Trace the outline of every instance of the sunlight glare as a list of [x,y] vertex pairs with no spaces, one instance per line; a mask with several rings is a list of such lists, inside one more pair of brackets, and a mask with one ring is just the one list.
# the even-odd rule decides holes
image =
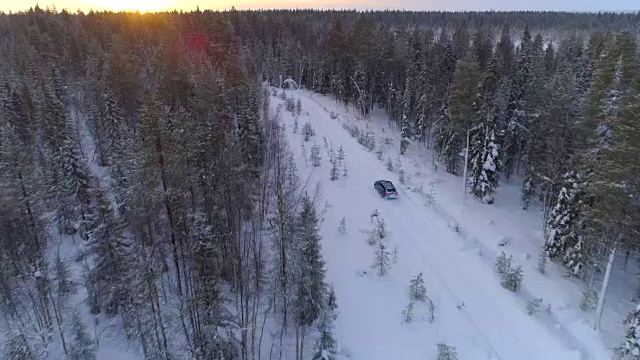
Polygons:
[[133,12],[138,11],[142,13],[149,12],[154,12],[166,10],[168,6],[173,0],[94,0],[97,6],[116,12],[123,11],[129,11]]

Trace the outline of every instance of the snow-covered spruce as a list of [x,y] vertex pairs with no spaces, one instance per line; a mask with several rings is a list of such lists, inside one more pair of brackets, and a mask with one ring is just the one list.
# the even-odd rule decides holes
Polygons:
[[[314,204],[306,195],[302,200],[302,208],[296,221],[296,241],[295,262],[296,266],[295,273],[295,297],[293,301],[293,311],[295,316],[297,348],[301,355],[304,350],[305,336],[307,329],[325,312],[323,321],[333,318],[326,304],[326,286],[324,282],[325,273],[324,264],[321,253],[320,236],[318,226],[318,219]],[[330,323],[324,323],[326,332],[331,332]]]
[[411,301],[420,301],[424,302],[427,298],[427,294],[423,276],[423,274],[419,273],[410,281],[409,292],[409,297]]
[[367,131],[365,132],[361,131],[359,132],[358,141],[359,143],[370,151],[374,151],[376,147],[376,139],[375,134],[371,131]]
[[337,153],[337,157],[340,162],[341,162],[345,161],[346,157],[346,152],[344,150],[342,145],[341,144]]
[[501,253],[496,259],[495,266],[500,276],[501,280],[501,285],[505,288],[509,290],[514,292],[518,291],[521,285],[523,278],[523,273],[522,266],[520,265],[513,267],[512,264],[513,260],[513,256],[510,254],[508,258],[505,253],[501,251]]
[[392,254],[393,263],[396,265],[399,259],[399,247],[396,243],[394,246],[394,248]]
[[312,360],[336,360],[338,355],[338,345],[333,333],[334,322],[337,317],[337,305],[335,299],[335,293],[333,290],[333,286],[331,286],[331,290],[327,296],[318,324],[318,329],[319,337],[315,344]]
[[456,360],[458,359],[457,354],[455,347],[448,345],[443,342],[439,342],[441,343],[436,344],[437,352],[437,360]]
[[546,309],[545,307],[545,311],[546,315],[551,316],[553,316],[552,304],[550,303],[548,303]]
[[[523,210],[527,210],[529,208],[531,200],[536,190],[534,180],[532,176],[527,176],[524,181],[522,186],[521,205]],[[532,169],[528,171],[533,171]]]
[[390,269],[391,263],[390,253],[388,251],[384,241],[378,241],[375,252],[374,262],[372,268],[377,270],[377,274],[381,277],[386,275]]
[[311,149],[310,155],[310,159],[313,167],[318,167],[321,165],[321,162],[320,147],[316,144],[314,144]]
[[427,297],[426,296],[427,308],[427,313],[426,311],[427,318],[430,323],[433,323],[435,320],[435,305],[431,298]]
[[[373,228],[369,233],[368,244],[372,246],[385,241],[388,235],[387,232],[385,220],[379,215],[375,215],[376,221]],[[372,217],[373,220],[373,214]]]
[[296,116],[300,116],[302,111],[302,104],[300,98],[298,98],[296,102],[295,111]]
[[331,165],[330,172],[330,181],[334,181],[338,180],[340,172],[339,171],[339,163],[337,158],[336,157],[335,152],[331,146],[329,153],[329,160]]
[[583,232],[582,205],[581,201],[584,196],[584,182],[576,172],[570,172],[565,175],[564,180],[564,185],[560,188],[555,205],[552,210],[546,225],[545,234],[546,239],[544,248],[549,258],[554,259],[560,259],[569,270],[572,275],[578,277],[583,274],[585,265],[585,260],[583,252]]
[[545,274],[548,261],[548,257],[546,252],[543,247],[543,249],[538,253],[538,256],[537,269],[540,274]]
[[303,126],[301,131],[305,141],[309,141],[311,137],[315,136],[315,131],[312,124],[311,123],[307,121]]
[[69,347],[68,358],[70,360],[96,360],[94,341],[91,338],[85,325],[79,315],[77,313],[73,315],[72,324],[72,341]]
[[543,298],[534,298],[532,299],[528,300],[526,309],[529,316],[534,315],[538,313],[543,302]]
[[410,323],[413,321],[414,315],[414,302],[410,301],[405,307],[402,312],[402,321],[405,323]]
[[345,235],[347,232],[346,218],[344,216],[339,223],[338,231],[341,235]]
[[378,149],[375,151],[376,157],[377,159],[381,161],[383,160],[383,156],[384,152],[383,145],[380,145]]
[[308,166],[308,159],[307,150],[303,142],[302,144],[301,142],[301,152],[306,165]]
[[398,172],[399,180],[400,184],[404,185],[406,182],[406,178],[405,171],[404,169],[400,169]]
[[295,103],[293,99],[294,98],[287,98],[286,101],[285,106],[287,111],[288,111],[295,114]]
[[377,220],[378,220],[380,215],[378,209],[375,209],[371,212],[370,217],[370,222],[373,223],[374,219]]
[[511,269],[502,280],[501,282],[502,286],[511,291],[516,292],[520,289],[523,278],[523,270],[521,265],[519,265]]
[[485,204],[492,204],[494,201],[493,195],[498,184],[498,177],[497,166],[499,159],[499,147],[497,143],[494,126],[496,125],[486,124],[483,122],[480,127],[476,129],[476,134],[471,142],[470,157],[471,166],[468,181],[469,191],[478,198]]
[[391,172],[394,171],[394,165],[392,160],[389,156],[386,162],[386,169]]
[[587,287],[582,293],[581,297],[579,301],[579,306],[582,311],[588,312],[595,311],[598,300],[597,292],[593,289]]
[[627,325],[627,329],[624,341],[620,347],[616,349],[616,353],[620,359],[640,359],[640,305],[637,305],[635,309],[631,312],[625,320],[625,325]]

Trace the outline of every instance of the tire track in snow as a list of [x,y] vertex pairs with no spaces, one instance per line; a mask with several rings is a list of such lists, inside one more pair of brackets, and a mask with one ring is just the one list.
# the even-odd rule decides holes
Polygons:
[[[589,353],[584,346],[552,315],[547,321],[537,318],[536,322],[545,328],[551,333],[556,335],[556,338],[563,342],[567,348],[580,351],[581,359],[590,359],[584,355]],[[409,234],[406,238],[411,241],[415,249],[420,249],[423,261],[430,269],[442,286],[454,300],[461,300],[447,284],[441,272],[433,264],[433,258],[429,258],[422,249],[420,244]],[[396,224],[402,224],[404,229],[415,228],[417,223],[428,223],[435,228],[439,228],[432,218],[428,217],[407,221],[405,217],[398,217],[396,212],[390,212],[391,216],[386,214],[385,218],[392,218]],[[481,337],[493,353],[499,356],[499,359],[503,359],[496,350],[492,343],[485,335],[476,322],[468,312],[462,311],[469,323],[475,327]],[[429,211],[445,222],[454,222],[460,224],[455,218],[438,204],[434,203]],[[401,199],[407,199],[412,203],[413,207],[422,211],[406,211],[406,213],[412,213],[411,218],[430,207],[417,203],[411,194],[406,193]],[[361,160],[367,160],[368,164],[382,171],[387,172],[377,160],[373,159],[372,155],[363,148],[360,149],[365,155]],[[476,239],[472,239],[473,245],[485,254],[495,258],[495,253]],[[329,115],[330,110],[306,92],[297,92],[311,101]],[[516,294],[525,304],[528,299],[535,298],[523,285],[520,293]],[[469,241],[468,231],[460,225],[460,236],[464,241]],[[493,260],[483,256],[483,262],[493,270]],[[520,341],[512,334],[516,333],[512,331],[507,336],[516,342]],[[338,121],[326,116],[328,121],[338,125]],[[366,185],[375,195],[380,197],[368,183]],[[505,360],[514,359],[512,355]],[[342,127],[341,132],[346,132]],[[384,209],[382,213],[388,213]],[[450,233],[448,229],[443,230]],[[450,256],[456,257],[454,253]]]
[[[459,230],[458,234],[465,241],[472,241],[471,249],[475,248],[479,250],[481,255],[479,255],[488,266],[494,269],[494,262],[497,256],[496,252],[474,237],[470,237],[469,232],[464,226],[460,225],[460,222],[440,205],[435,201],[430,210],[435,215],[447,223],[457,223]],[[554,313],[541,318],[535,316],[535,320],[544,326],[558,338],[562,339],[571,349],[579,351],[581,360],[591,360],[593,357],[590,352],[557,318]],[[527,288],[523,282],[519,291],[513,294],[522,300],[525,305],[528,301],[536,298]],[[412,202],[417,205],[414,199],[410,198]]]
[[[484,343],[481,345],[489,354],[488,359],[505,360],[529,359],[517,355],[511,354],[507,357],[501,356],[500,353],[484,333],[485,333],[467,311],[460,311],[461,314],[473,328],[473,332],[469,333],[469,337],[476,343],[478,343],[478,337]],[[429,268],[431,275],[435,276],[441,288],[447,292],[448,296],[454,303],[459,304],[463,302],[464,298],[456,294],[447,283],[439,270],[433,265],[433,261],[427,256],[413,237],[414,236],[399,236],[404,239],[411,239],[413,248],[420,249],[420,254],[421,263]],[[420,223],[420,221],[404,221],[401,217],[397,217],[395,212],[390,213],[383,208],[378,208],[384,219],[390,219],[393,224],[402,224],[405,226],[396,226],[397,228],[410,229],[414,227],[415,223]],[[377,199],[378,204],[383,204],[388,201],[381,198],[367,179],[362,176],[363,175],[358,173],[359,177],[350,176],[350,181],[358,181],[360,186],[366,187]],[[366,162],[369,168],[376,168],[383,173],[387,173],[380,163],[367,152],[363,149],[362,155],[359,159]],[[501,333],[502,336],[511,337],[513,341],[510,343],[519,343],[518,339],[513,336],[513,331],[508,333]],[[320,104],[313,98],[306,97],[318,105],[324,110],[328,112],[326,108]],[[349,140],[355,141],[351,136]]]

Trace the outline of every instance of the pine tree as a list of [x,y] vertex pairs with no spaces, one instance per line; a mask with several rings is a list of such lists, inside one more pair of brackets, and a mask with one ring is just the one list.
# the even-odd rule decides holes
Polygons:
[[346,219],[347,218],[343,217],[340,222],[338,229],[338,231],[341,235],[345,235],[347,231],[346,220]]
[[394,165],[392,160],[389,156],[385,164],[386,166],[387,171],[394,171]]
[[499,65],[498,65],[500,76],[503,78],[510,78],[513,70],[515,53],[514,52],[514,45],[511,37],[509,25],[505,25],[502,27],[500,39],[496,46],[496,55],[499,61]]
[[311,137],[315,136],[315,131],[312,124],[310,122],[306,122],[303,126],[301,131],[305,141],[309,141]]
[[46,87],[44,93],[44,100],[42,105],[43,123],[48,147],[47,166],[49,186],[57,201],[56,213],[60,233],[71,234],[77,230],[79,223],[84,215],[83,207],[87,206],[88,202],[89,182],[89,172],[84,158],[79,147],[79,141],[75,135],[69,114],[55,90],[50,87]]
[[584,208],[585,186],[578,173],[574,172],[570,172],[565,175],[564,184],[557,197],[556,203],[549,216],[545,232],[545,236],[546,240],[544,248],[549,258],[554,259],[561,259],[566,267],[571,270],[571,274],[575,276],[580,276],[583,274],[585,263],[583,252],[584,230],[584,218],[582,212]]
[[482,125],[475,131],[478,133],[476,138],[469,146],[473,145],[471,160],[472,165],[470,170],[469,185],[471,193],[482,200],[483,203],[492,204],[494,200],[493,195],[498,184],[498,174],[497,167],[499,163],[499,147],[494,129]]
[[69,352],[67,356],[68,360],[95,360],[96,358],[94,346],[93,342],[90,338],[87,330],[79,315],[75,313],[72,320],[72,328],[73,340],[69,348]]
[[507,289],[511,291],[516,292],[520,289],[523,278],[523,270],[521,265],[517,266],[509,269],[501,281],[501,285]]
[[510,264],[511,260],[508,258],[504,252],[500,252],[502,253],[496,258],[496,262],[495,265],[496,269],[501,276],[507,273],[510,266]]
[[422,273],[420,273],[410,281],[409,293],[409,297],[411,301],[426,301],[427,298],[426,289]]
[[403,99],[402,116],[400,126],[401,135],[400,152],[401,155],[405,154],[405,152],[413,134],[412,117],[412,87],[412,83],[408,75],[405,84],[405,88],[403,94]]
[[320,159],[321,161],[320,151],[320,147],[316,144],[314,144],[311,149],[310,154],[310,158],[313,166],[318,168],[321,164]]
[[376,222],[372,230],[369,235],[368,242],[369,245],[375,245],[380,242],[384,242],[386,240],[387,236],[386,224],[383,218],[378,215],[376,218]]
[[442,125],[440,139],[436,143],[436,148],[439,158],[445,165],[446,171],[453,174],[459,173],[461,163],[460,159],[460,155],[465,145],[465,141],[467,130],[472,124],[472,120],[475,115],[474,104],[474,100],[478,90],[478,78],[477,61],[471,52],[463,59],[457,63],[453,82],[451,86],[451,110],[449,119],[445,119]]
[[522,282],[523,278],[523,270],[521,265],[514,267],[512,266],[513,260],[512,256],[507,257],[505,253],[501,251],[501,253],[496,259],[495,266],[500,276],[501,280],[501,285],[505,288],[511,291],[516,292],[518,291]]
[[107,93],[105,97],[105,105],[103,121],[101,125],[104,129],[105,144],[101,147],[107,154],[103,157],[106,161],[103,165],[108,166],[122,161],[123,144],[124,130],[124,122],[119,105],[114,97],[111,93]]
[[302,198],[302,209],[297,219],[298,267],[297,273],[298,281],[297,288],[296,310],[298,322],[301,326],[310,326],[320,315],[323,305],[322,300],[324,296],[325,288],[323,281],[325,272],[321,253],[320,238],[318,226],[318,220],[314,205],[308,197]]
[[331,166],[330,173],[330,180],[333,181],[338,180],[339,176],[339,164],[334,152],[333,147],[331,147],[329,157]]
[[435,305],[433,301],[428,297],[426,298],[427,306],[427,314],[428,320],[431,324],[432,323],[435,321]]
[[540,274],[545,274],[547,265],[548,257],[546,250],[544,248],[539,252],[538,257],[537,269]]
[[526,310],[527,308],[527,315],[534,315],[538,313],[542,304],[543,300],[542,298],[533,298],[533,299],[528,300]]
[[498,118],[501,111],[498,97],[500,82],[498,70],[498,59],[494,56],[488,65],[487,71],[480,87],[480,91],[475,101],[476,112],[470,140],[470,169],[468,181],[470,192],[487,204],[493,203],[493,194],[498,184],[498,167],[500,163],[500,148],[497,133],[500,126]]
[[91,182],[88,168],[75,138],[69,134],[69,137],[64,140],[61,149],[59,163],[62,167],[61,178],[56,188],[59,197],[60,205],[58,216],[62,232],[69,234],[74,232],[77,227],[76,223],[80,221],[85,216],[84,212],[89,203],[90,184]]
[[312,358],[314,360],[336,360],[338,356],[337,350],[338,346],[333,334],[333,323],[337,316],[337,307],[335,299],[335,293],[331,285],[330,291],[326,299],[326,303],[324,304],[318,327],[318,331],[320,336],[315,345],[314,354]]
[[[573,69],[576,55],[570,55],[577,50],[571,49],[572,43],[564,44],[560,47],[562,58],[558,60],[557,71],[549,76],[542,90],[536,90],[543,98],[541,108],[535,112],[536,116],[530,123],[525,157],[526,161],[526,181],[534,184],[522,195],[526,207],[534,195],[538,195],[548,209],[551,201],[555,196],[563,176],[572,166],[572,157],[576,140],[576,124],[580,124],[580,96],[577,89],[576,76],[576,70]],[[571,61],[563,58],[567,56],[571,56]]]
[[[294,278],[296,288],[293,303],[296,325],[296,337],[297,343],[296,347],[298,356],[304,353],[305,336],[307,328],[313,324],[318,318],[322,317],[322,322],[328,321],[331,317],[331,313],[327,311],[323,314],[323,310],[327,310],[326,301],[326,294],[324,262],[322,258],[318,222],[315,207],[308,197],[304,196],[302,200],[302,207],[296,222],[296,229],[295,260],[296,268]],[[330,336],[330,324],[324,324],[324,336]],[[330,338],[325,340],[329,342]],[[331,345],[327,343],[322,345]]]
[[338,315],[338,310],[337,299],[334,287],[332,283],[329,288],[329,291],[327,299],[327,306],[329,310],[331,313],[333,320],[336,320]]
[[60,255],[57,255],[55,262],[55,278],[56,292],[60,303],[64,303],[67,298],[77,292],[77,285],[71,280],[71,276],[70,271],[66,263],[61,259]]
[[387,249],[385,243],[382,241],[378,241],[377,246],[375,253],[374,263],[371,267],[378,270],[378,276],[385,276],[388,272],[390,268],[391,261],[390,254]]
[[262,151],[264,139],[260,116],[260,107],[258,90],[245,86],[242,90],[243,100],[238,106],[237,125],[238,141],[243,163],[248,167],[251,174],[255,178],[259,177],[264,156]]
[[399,247],[396,243],[394,246],[391,256],[392,254],[392,259],[394,264],[398,264],[397,263],[399,259]]
[[627,325],[627,330],[623,344],[616,350],[616,353],[623,358],[627,357],[636,359],[640,357],[640,305],[638,305],[628,316],[625,320],[625,325]]
[[455,348],[442,342],[441,342],[437,344],[436,343],[437,351],[438,351],[437,360],[457,360],[457,353]]
[[89,253],[93,258],[94,267],[90,271],[88,280],[91,284],[90,287],[94,289],[90,303],[95,304],[95,310],[104,310],[108,314],[115,314],[124,306],[128,297],[129,289],[127,280],[131,265],[129,259],[129,247],[122,234],[123,224],[120,219],[116,218],[110,203],[100,186],[94,186],[94,205],[87,214],[86,230],[88,239],[86,245]]
[[36,358],[33,353],[24,335],[17,332],[7,334],[7,339],[4,343],[2,347],[3,359],[12,360],[31,360]]
[[[597,132],[590,166],[593,170],[590,177],[590,185],[587,190],[594,196],[594,205],[590,210],[589,218],[597,225],[595,230],[602,231],[602,235],[620,232],[630,235],[623,238],[633,238],[634,229],[638,212],[628,210],[640,208],[634,194],[639,187],[636,181],[638,165],[633,159],[640,154],[638,143],[640,136],[640,127],[637,121],[637,115],[640,110],[640,98],[637,94],[640,84],[638,80],[635,58],[636,50],[635,41],[625,34],[618,37],[614,53],[618,59],[615,63],[615,70],[611,76],[609,89],[598,107],[600,114],[595,120],[601,122],[596,127]],[[596,79],[604,82],[602,71]],[[599,91],[596,87],[591,97],[596,97]],[[629,76],[637,82],[631,87]]]
[[526,98],[533,82],[533,71],[535,58],[532,36],[528,27],[524,32],[520,44],[519,55],[513,76],[511,86],[506,114],[505,133],[503,170],[507,179],[511,176],[519,160],[521,154],[526,145],[523,131],[527,126],[526,115]]
[[410,301],[403,310],[402,312],[403,322],[406,323],[410,323],[413,321],[414,313],[414,305],[413,301]]
[[338,160],[342,163],[346,158],[346,154],[344,150],[342,145],[341,145],[338,151],[337,156]]

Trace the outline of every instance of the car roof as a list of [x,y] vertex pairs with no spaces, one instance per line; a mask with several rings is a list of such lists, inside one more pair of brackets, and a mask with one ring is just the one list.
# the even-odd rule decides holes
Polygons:
[[387,180],[379,180],[381,181],[378,181],[386,187],[394,187],[393,183],[391,181]]

